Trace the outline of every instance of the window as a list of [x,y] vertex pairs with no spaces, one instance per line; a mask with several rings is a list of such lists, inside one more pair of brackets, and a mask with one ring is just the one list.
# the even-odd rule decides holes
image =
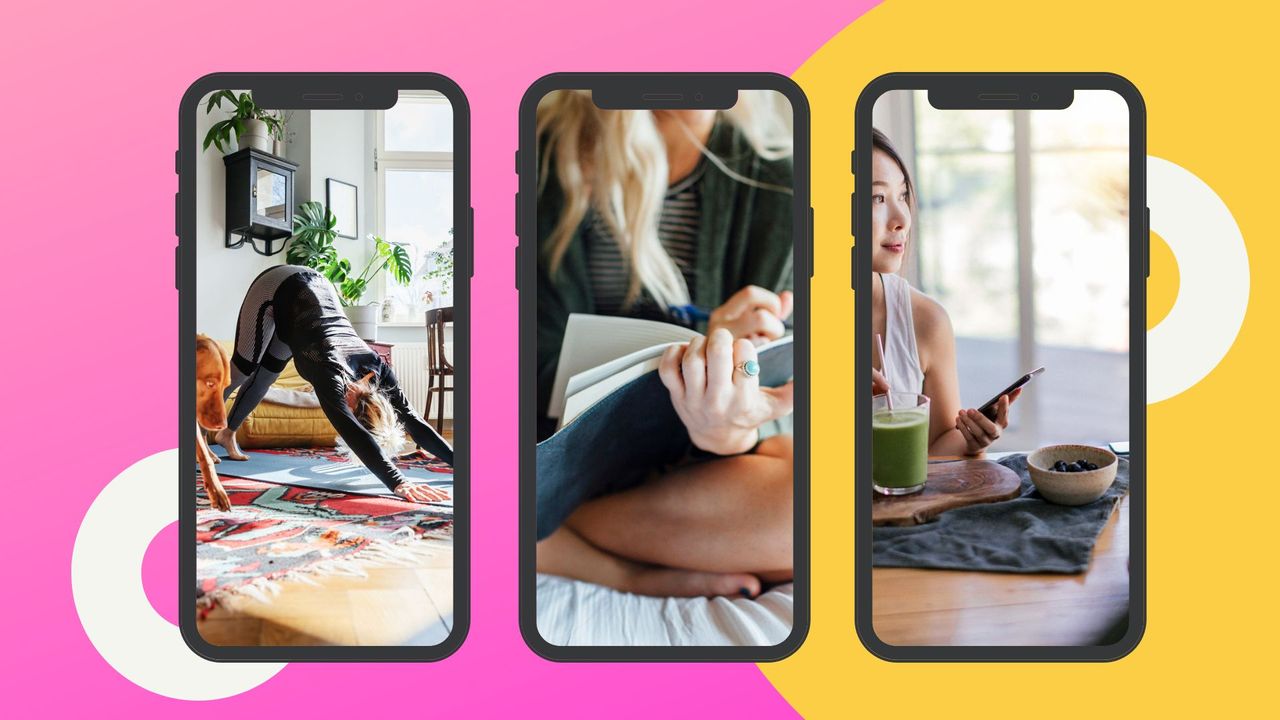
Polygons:
[[426,310],[452,304],[453,200],[453,113],[448,100],[438,93],[424,91],[400,92],[397,104],[388,110],[377,112],[375,168],[377,192],[377,233],[387,241],[405,244],[413,267],[413,278],[408,286],[400,286],[383,273],[383,302],[388,306],[384,315],[392,323],[424,324]]
[[914,248],[909,250],[904,276],[947,308],[956,334],[962,404],[973,408],[1026,371],[1043,364],[1048,370],[1019,402],[1010,428],[995,449],[1028,449],[1050,442],[1099,442],[1128,439],[1128,151],[1128,108],[1117,94],[1101,91],[1080,91],[1066,110],[936,110],[924,92],[886,94],[877,105],[875,123],[892,138],[916,177],[918,210]]

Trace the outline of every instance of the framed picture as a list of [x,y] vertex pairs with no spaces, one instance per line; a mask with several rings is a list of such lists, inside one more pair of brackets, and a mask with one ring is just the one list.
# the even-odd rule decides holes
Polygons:
[[326,208],[335,215],[337,223],[336,228],[338,237],[354,239],[358,237],[359,231],[358,202],[358,190],[357,186],[331,178],[326,178]]

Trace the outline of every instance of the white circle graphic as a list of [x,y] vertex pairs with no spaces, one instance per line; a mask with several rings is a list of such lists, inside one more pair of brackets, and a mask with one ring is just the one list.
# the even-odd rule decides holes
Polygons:
[[1180,275],[1180,287],[1175,303],[1165,318],[1147,333],[1148,372],[1147,387],[1148,403],[1156,403],[1179,394],[1197,384],[1213,370],[1230,349],[1242,325],[1248,302],[1250,281],[1249,264],[1244,238],[1229,209],[1217,194],[1196,175],[1173,162],[1154,156],[1147,156],[1151,229],[1165,240],[1176,259]]
[[[186,700],[215,700],[246,692],[269,679],[285,666],[277,663],[215,663],[202,658],[187,647],[178,629],[153,610],[141,583],[141,562],[152,539],[174,520],[179,501],[177,449],[154,454],[130,466],[106,485],[87,511],[75,540],[72,561],[72,588],[76,609],[87,636],[104,659],[128,680],[152,692],[172,698]],[[127,524],[118,522],[122,515],[131,519]]]

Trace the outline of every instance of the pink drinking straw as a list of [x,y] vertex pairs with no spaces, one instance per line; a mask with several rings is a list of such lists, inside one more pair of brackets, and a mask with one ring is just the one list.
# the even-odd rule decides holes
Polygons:
[[[887,373],[887,369],[883,342],[881,334],[878,333],[875,335],[876,347],[879,357],[882,373]],[[892,391],[886,393],[886,398],[887,408],[889,412],[893,412],[892,395]]]

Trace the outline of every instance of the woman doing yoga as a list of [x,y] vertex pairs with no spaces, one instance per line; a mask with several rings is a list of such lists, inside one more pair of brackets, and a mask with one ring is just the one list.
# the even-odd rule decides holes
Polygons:
[[452,466],[453,452],[449,444],[415,412],[398,385],[392,369],[358,335],[342,310],[341,302],[331,282],[319,272],[302,266],[282,265],[263,272],[251,283],[240,311],[231,366],[231,382],[224,395],[239,390],[226,427],[215,435],[215,441],[226,448],[232,460],[248,460],[236,443],[235,431],[261,401],[291,357],[300,376],[312,384],[322,409],[351,453],[394,493],[406,499],[421,502],[441,501],[449,496],[443,491],[407,480],[390,459],[400,453],[406,431],[419,448]]

